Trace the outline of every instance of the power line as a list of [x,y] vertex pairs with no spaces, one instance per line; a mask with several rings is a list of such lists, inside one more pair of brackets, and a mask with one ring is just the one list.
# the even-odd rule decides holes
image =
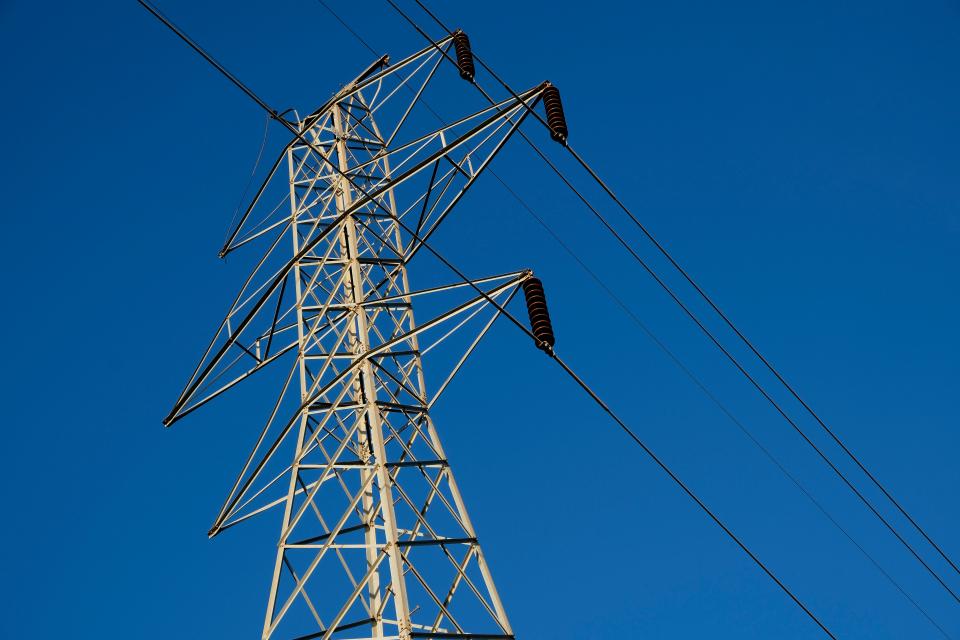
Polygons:
[[[880,572],[903,596],[922,615],[945,637],[951,637],[923,608],[839,523],[780,462],[720,401],[672,351],[666,346],[584,262],[516,192],[492,168],[488,170],[504,188],[563,248],[597,284],[647,335],[744,434],[814,505]],[[375,55],[379,54],[369,43],[323,0],[317,0],[331,15],[369,51]],[[443,120],[426,101],[421,99],[425,107],[443,124]],[[529,144],[534,144],[524,136]]]
[[145,0],[137,0],[143,7],[172,31],[182,40],[237,87],[269,114],[272,118],[285,123],[277,111],[268,105],[246,85],[214,58],[197,44],[178,27],[150,3]]
[[[548,354],[552,359],[648,456],[705,513],[714,521],[729,538],[733,540],[796,605],[829,637],[836,640],[836,636],[825,625],[793,592],[786,584],[782,582],[764,562],[749,549],[746,545],[683,481],[673,470],[644,443],[639,437],[573,369],[550,348]],[[537,343],[537,339],[531,330],[485,292],[466,278],[465,274],[446,259],[435,249],[425,242],[421,241],[426,249],[459,277],[467,282],[516,326]],[[400,226],[417,239],[416,234],[400,221]]]
[[323,0],[316,0],[351,34],[369,51],[375,56],[380,54],[357,32],[344,20]]
[[808,617],[814,621],[827,636],[836,640],[836,637],[798,597],[784,584],[776,576],[693,492],[670,469],[654,452],[645,445],[642,441],[579,376],[562,360],[554,353],[550,353],[553,359],[601,408],[691,499],[754,561],[804,612]]
[[923,537],[956,572],[960,575],[960,568],[927,533],[836,434],[820,417],[748,338],[732,321],[678,262],[604,182],[599,176],[571,146],[565,145],[576,160],[627,215],[657,249],[709,305],[725,323],[816,421],[831,438]]
[[[722,310],[715,302],[638,218],[600,177],[597,173],[565,140],[563,145],[568,151],[608,195],[626,214],[656,248],[708,304],[751,351],[816,421],[831,438],[923,537],[956,572],[960,575],[960,568],[905,509],[875,476],[847,446],[772,364]],[[512,93],[512,89],[491,69],[478,56],[474,55],[475,59],[503,86]],[[420,0],[414,1],[447,32],[450,31],[429,8]]]
[[[590,277],[595,283],[647,336],[719,409],[802,493],[870,562],[903,597],[946,638],[952,638],[903,587],[892,577],[866,549],[855,540],[806,488],[754,435],[704,384],[677,355],[662,342],[616,294],[572,249],[526,201],[498,174],[491,168],[486,169],[536,222],[540,224],[547,232]],[[317,0],[358,42],[374,55],[379,54],[369,43],[323,0]],[[419,102],[442,124],[447,123],[422,97]],[[412,87],[405,85],[413,93]]]
[[600,178],[572,147],[565,145],[569,151],[602,188],[627,215],[659,251],[720,317],[725,323],[815,420],[830,437],[923,537],[956,572],[960,575],[960,568],[927,533],[875,476],[820,417],[758,349],[741,331],[689,274]]
[[[797,606],[829,637],[836,640],[836,636],[825,625],[762,560],[751,551],[746,545],[679,477],[676,473],[645,444],[637,435],[584,381],[577,373],[550,348],[548,354],[581,388],[636,443],[683,491],[691,499],[719,526],[726,535],[732,539]],[[400,220],[396,223],[408,233],[442,263],[484,297],[488,303],[496,308],[516,326],[536,343],[537,339],[531,330],[473,282],[460,270]]]
[[706,386],[693,372],[626,304],[559,236],[522,198],[499,177],[495,176],[507,190],[590,277],[595,283],[695,385],[748,439],[785,477],[789,479],[806,498],[815,506],[828,521],[852,543],[860,552],[911,605],[946,638],[953,639],[930,615],[884,568],[827,510],[809,491]]
[[[575,194],[598,218],[608,230],[657,282],[750,382],[818,454],[868,508],[889,530],[939,584],[960,604],[960,598],[918,553],[853,485],[772,398],[719,341],[686,306],[665,282],[658,276],[623,238],[572,184],[565,176],[523,132],[519,132],[521,136]],[[627,212],[637,225],[641,224],[636,218],[565,140],[562,144],[591,175],[617,204]],[[955,565],[918,525],[863,466],[854,458],[857,463],[909,520],[956,570]],[[516,97],[511,87],[474,52],[474,59],[500,84]],[[429,36],[391,0],[385,0],[419,33],[429,41]],[[419,0],[414,1],[445,31],[452,33],[446,25]],[[667,256],[675,267],[680,267],[658,242],[658,249]],[[836,435],[828,431],[850,457],[854,456],[839,440]],[[493,100],[474,79],[474,84],[488,100]],[[550,127],[540,115],[535,113],[535,117],[545,126]],[[641,225],[645,233],[652,239],[652,235]],[[695,285],[690,277],[683,272],[686,278]],[[707,295],[698,287],[701,295]]]

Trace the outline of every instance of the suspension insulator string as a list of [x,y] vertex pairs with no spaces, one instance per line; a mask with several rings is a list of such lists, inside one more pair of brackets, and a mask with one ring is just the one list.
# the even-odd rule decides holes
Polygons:
[[559,90],[553,85],[548,83],[542,94],[548,125],[552,139],[565,144],[568,136],[568,129],[563,109]]
[[452,39],[455,51],[457,64],[461,78],[470,81],[474,80],[475,72],[475,66],[471,47],[469,39],[466,33],[461,30],[457,30],[453,35]]
[[522,284],[532,331],[537,347],[546,353],[551,354],[555,341],[552,324],[546,302],[545,292],[541,280],[535,277],[531,277]]

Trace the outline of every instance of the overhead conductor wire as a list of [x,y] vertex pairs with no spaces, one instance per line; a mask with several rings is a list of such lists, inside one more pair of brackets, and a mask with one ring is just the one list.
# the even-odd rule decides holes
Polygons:
[[[573,250],[527,202],[498,174],[491,168],[486,169],[521,206],[561,247],[597,285],[648,337],[763,454],[780,472],[784,474],[839,532],[843,534],[906,600],[931,624],[946,638],[953,639],[930,615],[852,535],[841,525],[809,491],[704,384],[696,375],[629,307]],[[359,43],[375,56],[379,54],[369,43],[323,0],[317,0]],[[422,98],[421,103],[444,125],[443,119]]]
[[[946,638],[953,639],[908,592],[884,568],[824,507],[806,488],[703,383],[686,364],[659,339],[616,294],[573,250],[525,200],[499,175],[491,168],[486,169],[538,224],[542,227],[606,294],[648,337],[720,410],[797,488],[822,514],[838,531],[842,533],[885,578],[918,612]],[[374,55],[380,55],[369,43],[323,0],[317,0],[358,42]],[[444,125],[443,120],[425,100],[421,99],[421,103]]]
[[[521,130],[520,135],[565,184],[591,211],[617,240],[684,312],[747,379],[834,472],[956,602],[960,605],[960,597],[920,555],[910,544],[846,477],[826,455],[786,413],[757,381],[706,327],[586,198],[566,177],[554,163]],[[679,265],[654,238],[613,192],[572,148],[565,139],[562,144],[616,203],[629,214],[631,218],[669,259],[676,268],[680,269]],[[875,477],[866,470],[834,433],[821,424],[843,449],[897,507],[943,557],[956,569],[955,565],[946,555],[878,482]],[[428,35],[392,0],[385,1],[426,39],[432,41]],[[510,86],[474,52],[473,57],[500,84],[511,94],[516,95]],[[419,0],[414,0],[443,30],[452,33],[446,25]],[[693,284],[703,297],[707,296],[685,271],[681,270],[686,279]],[[473,83],[489,102],[493,100],[474,79]],[[535,117],[549,129],[549,124],[536,112]],[[803,403],[807,410],[812,411],[807,404]],[[764,363],[770,368],[769,362],[764,359]],[[778,374],[777,378],[786,383]],[[733,324],[724,316],[727,323]]]
[[[722,522],[719,518],[630,428],[571,368],[551,350],[550,356],[645,452],[764,572],[828,637],[836,640],[836,636],[820,620],[746,545],[737,535]],[[272,115],[306,144],[312,147],[291,124],[276,116],[277,112],[271,108],[243,84],[228,72],[197,44],[145,0],[137,1],[222,73],[268,113]],[[408,233],[442,263],[468,284],[523,332],[536,341],[532,332],[456,267],[400,220],[396,223]],[[331,161],[322,156],[332,169],[361,193],[366,193]],[[379,207],[384,208],[381,202],[371,199]]]

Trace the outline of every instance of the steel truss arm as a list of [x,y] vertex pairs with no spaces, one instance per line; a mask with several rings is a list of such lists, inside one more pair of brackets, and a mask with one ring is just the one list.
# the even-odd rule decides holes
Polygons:
[[[385,184],[368,191],[361,188],[347,175],[337,168],[336,172],[346,179],[363,195],[306,244],[301,249],[277,274],[269,284],[262,288],[263,292],[236,328],[205,366],[202,359],[195,373],[164,421],[165,426],[169,426],[184,416],[183,411],[197,390],[239,338],[243,331],[267,302],[296,264],[345,221],[349,217],[368,204],[383,207],[378,197],[402,184],[454,150],[459,148],[487,128],[523,107],[525,100],[536,99],[544,88],[542,84],[523,93],[519,99],[510,99],[501,104],[481,110],[478,114],[494,113],[454,140],[448,143]],[[499,144],[456,198],[457,202],[504,144]],[[326,163],[330,162],[324,152],[297,132],[297,138]],[[204,357],[208,356],[216,341],[216,335]],[[412,253],[416,252],[422,246],[421,242]],[[452,207],[448,207],[443,215],[447,215]],[[431,233],[436,227],[438,221],[431,227]],[[469,121],[473,115],[459,122]],[[221,326],[221,332],[225,325],[226,319]],[[411,253],[405,261],[413,258]],[[518,123],[510,131],[515,131]],[[232,308],[228,318],[234,313]],[[387,215],[393,214],[386,210]]]
[[[480,290],[481,294],[428,321],[381,344],[360,355],[348,366],[321,385],[319,375],[298,408],[285,424],[245,481],[243,477],[266,435],[266,428],[232,490],[210,530],[211,537],[223,530],[224,523],[235,515],[237,507],[295,424],[311,406],[360,367],[364,361],[388,352],[395,345],[403,343],[432,328],[478,307],[482,309],[490,303],[500,307],[494,300],[505,293],[511,300],[521,283],[531,275],[529,271],[519,272],[508,280],[486,291]],[[336,400],[325,411],[329,417],[339,408],[348,387],[344,386]],[[451,286],[475,286],[479,283],[505,278],[497,275],[496,277],[456,284]],[[477,340],[469,348],[468,355],[476,346]],[[462,365],[464,358],[457,365],[458,370]],[[448,286],[437,290],[448,290]]]

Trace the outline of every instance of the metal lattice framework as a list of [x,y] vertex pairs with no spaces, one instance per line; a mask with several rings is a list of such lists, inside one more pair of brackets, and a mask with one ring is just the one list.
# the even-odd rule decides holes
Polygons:
[[[297,135],[284,149],[221,253],[273,237],[242,289],[165,423],[171,424],[271,364],[285,359],[291,367],[268,419],[210,531],[211,536],[261,513],[282,511],[282,522],[262,638],[513,638],[512,631],[434,425],[428,411],[501,312],[490,302],[505,305],[531,273],[524,271],[413,290],[408,283],[407,266],[482,173],[538,101],[546,83],[423,134],[407,135],[427,89],[445,69],[452,38],[446,38],[392,66],[383,57],[319,109],[296,122]],[[474,336],[435,393],[427,393],[421,357],[454,334],[467,330]],[[290,182],[280,205],[257,222],[251,220],[285,160]],[[412,302],[422,297],[443,300],[444,310],[417,325]]]

